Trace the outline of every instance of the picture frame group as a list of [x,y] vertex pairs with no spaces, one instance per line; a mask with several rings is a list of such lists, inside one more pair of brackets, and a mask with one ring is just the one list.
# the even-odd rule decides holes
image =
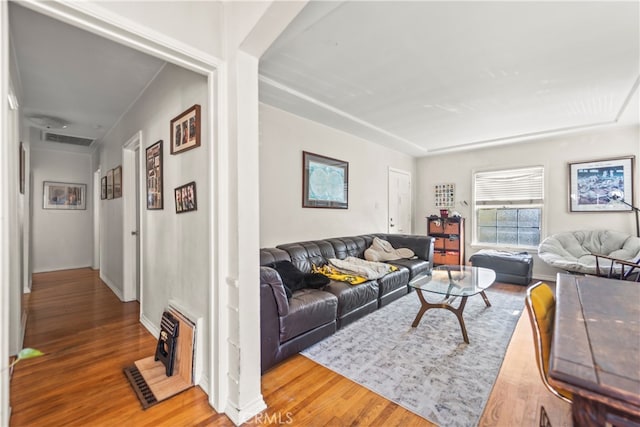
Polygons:
[[108,200],[122,197],[122,167],[121,165],[107,171],[106,175],[101,178],[101,199],[106,199]]
[[633,167],[635,156],[628,156],[615,158],[569,163],[569,212],[631,212],[632,208],[624,203],[620,203],[617,199],[622,199],[633,206],[634,183],[633,178]]
[[86,191],[87,185],[79,183],[70,183],[50,181],[43,181],[43,209],[68,210],[86,210]]
[[194,181],[178,187],[174,189],[174,196],[176,213],[182,213],[189,212],[197,210],[197,200],[196,185],[195,181]]

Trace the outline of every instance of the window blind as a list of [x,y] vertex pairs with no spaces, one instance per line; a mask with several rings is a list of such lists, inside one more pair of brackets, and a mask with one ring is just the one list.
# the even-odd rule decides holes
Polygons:
[[474,175],[475,181],[475,202],[482,205],[491,204],[532,203],[542,203],[544,195],[544,167],[530,167],[525,168],[485,172],[479,172]]

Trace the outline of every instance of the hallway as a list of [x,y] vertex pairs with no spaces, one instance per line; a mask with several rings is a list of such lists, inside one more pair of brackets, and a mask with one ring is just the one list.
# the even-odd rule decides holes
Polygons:
[[45,356],[20,362],[16,365],[11,383],[11,426],[88,426],[161,426],[210,425],[233,426],[226,416],[217,414],[209,405],[205,393],[198,387],[194,387],[169,400],[143,411],[137,398],[122,372],[122,368],[137,360],[154,354],[156,339],[138,322],[139,306],[137,302],[122,303],[100,279],[97,271],[82,269],[33,274],[33,293],[24,295],[24,306],[28,313],[24,346],[36,348],[44,352]]

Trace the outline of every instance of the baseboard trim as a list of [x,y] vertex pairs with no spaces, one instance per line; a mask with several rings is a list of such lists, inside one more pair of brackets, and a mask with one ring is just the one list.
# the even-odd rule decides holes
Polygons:
[[121,290],[117,288],[109,278],[100,271],[99,277],[112,291],[119,299],[120,301],[125,302],[124,297]]
[[252,402],[246,405],[241,409],[236,407],[229,401],[227,402],[227,406],[225,414],[236,426],[239,426],[246,422],[267,408],[267,406],[263,399],[261,395]]
[[58,271],[71,270],[87,268],[91,268],[91,265],[79,265],[77,266],[70,266],[60,267],[50,268],[38,269],[34,269],[32,273],[34,274],[39,273],[54,272]]
[[159,328],[155,326],[151,320],[142,313],[140,315],[140,321],[143,326],[155,337],[158,338],[160,334],[160,332]]

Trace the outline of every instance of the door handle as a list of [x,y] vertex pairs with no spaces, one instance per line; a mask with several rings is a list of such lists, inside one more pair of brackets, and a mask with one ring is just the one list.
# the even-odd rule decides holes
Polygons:
[[134,236],[138,235],[138,232],[136,231],[131,231],[131,235]]

